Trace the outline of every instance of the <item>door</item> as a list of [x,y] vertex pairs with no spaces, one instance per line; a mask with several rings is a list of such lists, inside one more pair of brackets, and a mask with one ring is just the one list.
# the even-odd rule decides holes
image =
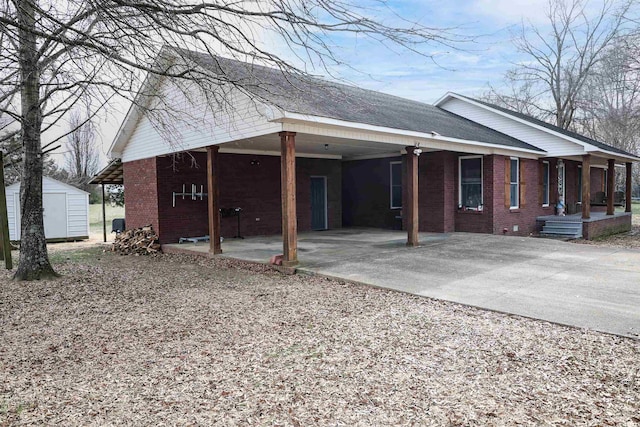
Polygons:
[[67,238],[67,220],[66,197],[66,193],[45,193],[43,196],[43,215],[45,236],[47,239],[62,238]]
[[325,176],[313,176],[311,179],[311,219],[312,217],[311,226],[312,230],[324,230],[328,228],[327,221],[327,180]]

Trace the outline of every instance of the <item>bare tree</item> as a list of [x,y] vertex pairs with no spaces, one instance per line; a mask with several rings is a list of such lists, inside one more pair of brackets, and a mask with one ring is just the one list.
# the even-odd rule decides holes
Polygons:
[[[640,35],[632,35],[618,41],[608,48],[602,60],[595,69],[585,88],[585,95],[580,108],[581,112],[576,121],[576,125],[580,131],[591,137],[628,152],[638,154],[640,147],[640,59],[638,55],[640,44]],[[633,179],[636,183],[640,182],[640,172],[639,168],[634,168]],[[617,186],[622,186],[625,178],[623,174],[616,174]]]
[[66,168],[69,173],[71,182],[78,187],[86,191],[89,190],[89,181],[98,171],[99,154],[95,144],[96,134],[94,126],[92,121],[82,117],[77,111],[70,112],[70,124],[71,130],[67,137],[65,156],[66,162]]
[[[145,92],[144,79],[169,78],[185,81],[209,95],[226,83],[242,91],[244,83],[196,66],[183,52],[194,50],[210,53],[213,62],[216,53],[279,68],[283,74],[307,76],[307,64],[326,68],[342,63],[333,47],[337,41],[331,37],[348,34],[422,53],[422,46],[437,44],[453,47],[463,40],[448,29],[428,27],[396,17],[384,1],[328,0],[243,0],[232,2],[221,0],[0,0],[0,115],[9,116],[21,125],[19,132],[25,150],[21,197],[22,213],[22,235],[19,265],[14,277],[19,280],[40,278],[55,275],[47,257],[42,216],[42,179],[43,153],[65,136],[42,143],[42,135],[57,125],[79,102],[90,102],[91,112],[99,111],[116,94],[146,107],[149,96],[156,96],[153,109],[167,106],[160,95]],[[299,58],[297,67],[284,58],[291,53]],[[208,98],[213,103],[225,103],[225,98],[213,95]],[[159,57],[163,45],[183,49],[164,49],[172,54]],[[143,96],[134,96],[141,89]]]
[[531,25],[523,25],[514,40],[516,48],[525,55],[525,59],[516,65],[507,76],[511,83],[526,88],[527,97],[526,102],[531,110],[538,110],[532,115],[544,118],[565,129],[571,128],[577,111],[580,105],[586,84],[594,69],[602,59],[607,47],[627,33],[629,24],[626,18],[634,0],[605,0],[596,7],[587,0],[549,0],[547,13],[548,27],[541,28]]
[[632,153],[638,153],[640,134],[640,60],[637,55],[639,46],[637,37],[629,37],[619,40],[608,49],[585,86],[585,95],[580,107],[582,111],[579,117],[577,124],[583,132],[595,139],[604,141],[613,146]]
[[[5,186],[20,182],[23,174],[23,163],[24,151],[18,134],[8,138],[0,135],[0,148],[4,155]],[[67,171],[59,167],[55,161],[49,155],[45,154],[43,162],[43,175],[64,182],[68,182],[69,178]]]

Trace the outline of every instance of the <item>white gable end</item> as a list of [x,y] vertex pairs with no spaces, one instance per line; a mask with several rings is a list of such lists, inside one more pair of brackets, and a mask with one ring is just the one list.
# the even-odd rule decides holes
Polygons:
[[440,107],[453,113],[486,126],[530,144],[547,152],[549,157],[553,157],[575,155],[581,155],[586,153],[583,146],[568,141],[564,139],[502,115],[498,113],[466,101],[458,99],[454,97],[450,97],[439,104]]
[[144,114],[135,125],[130,135],[118,134],[111,152],[112,157],[119,157],[125,162],[158,156],[186,150],[192,150],[236,140],[248,139],[262,135],[276,133],[282,131],[282,124],[269,121],[270,108],[258,103],[236,90],[227,95],[225,101],[228,105],[214,113],[204,100],[190,100],[172,83],[165,80],[162,84],[163,101],[169,105],[171,112],[162,112],[152,118]]

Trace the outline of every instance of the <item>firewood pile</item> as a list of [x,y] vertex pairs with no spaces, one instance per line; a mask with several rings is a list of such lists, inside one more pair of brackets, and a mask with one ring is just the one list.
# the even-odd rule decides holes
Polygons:
[[116,236],[115,241],[112,246],[112,251],[122,255],[128,255],[132,254],[137,255],[147,255],[159,253],[161,246],[158,241],[158,237],[156,233],[150,225],[139,228],[126,230]]

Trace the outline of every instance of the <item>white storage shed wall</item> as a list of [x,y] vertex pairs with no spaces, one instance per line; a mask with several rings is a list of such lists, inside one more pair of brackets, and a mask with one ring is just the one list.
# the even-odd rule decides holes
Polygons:
[[[84,238],[89,237],[89,193],[83,191],[72,186],[47,177],[43,177],[43,198],[45,237],[49,239],[61,239]],[[20,240],[20,182],[6,188],[7,208],[10,240]]]

